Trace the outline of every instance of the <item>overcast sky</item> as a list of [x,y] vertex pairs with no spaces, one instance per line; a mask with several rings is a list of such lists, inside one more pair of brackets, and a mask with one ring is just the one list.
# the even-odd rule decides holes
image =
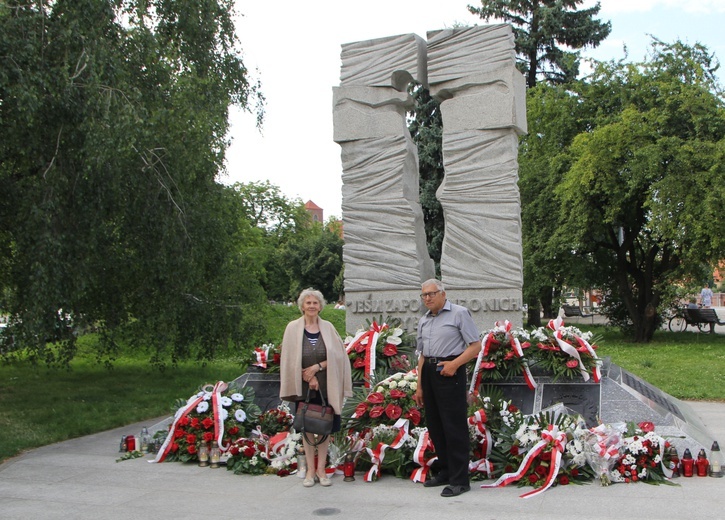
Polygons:
[[[232,114],[231,145],[227,155],[227,175],[220,180],[226,184],[268,180],[279,187],[287,197],[311,200],[324,209],[324,217],[341,216],[341,174],[340,147],[332,139],[332,88],[339,85],[340,46],[346,43],[413,32],[425,39],[427,31],[462,25],[483,25],[483,21],[468,12],[466,5],[481,5],[471,0],[367,0],[363,2],[343,0],[281,0],[275,1],[237,0],[238,11],[243,15],[238,23],[238,31],[243,47],[245,64],[262,83],[262,89],[267,101],[265,121],[261,134],[255,127],[255,117],[236,111]],[[601,0],[600,20],[612,22],[612,33],[596,50],[585,51],[585,55],[604,60],[623,58],[626,44],[631,62],[645,58],[651,35],[668,43],[679,39],[689,44],[702,43],[721,60],[725,60],[725,42],[721,35],[725,20],[725,0]]]

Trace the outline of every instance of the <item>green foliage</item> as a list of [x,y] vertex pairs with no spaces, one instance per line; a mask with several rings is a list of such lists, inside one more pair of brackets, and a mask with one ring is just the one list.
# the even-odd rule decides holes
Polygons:
[[722,160],[725,143],[725,106],[712,72],[715,66],[706,49],[699,45],[667,44],[654,40],[650,59],[640,64],[600,63],[590,79],[572,86],[580,103],[579,114],[587,118],[588,130],[574,138],[568,151],[570,165],[556,191],[560,217],[556,241],[569,245],[579,264],[597,266],[588,270],[592,284],[605,289],[605,313],[628,320],[637,341],[650,341],[659,323],[658,316],[670,302],[670,286],[702,276],[704,266],[713,265],[725,255],[725,241],[718,231],[725,223],[725,171]]
[[430,96],[429,90],[420,84],[411,84],[409,90],[414,99],[415,105],[408,126],[411,136],[417,147],[419,163],[419,181],[420,203],[422,207],[429,255],[435,261],[436,271],[440,270],[440,262],[444,232],[444,219],[441,205],[436,196],[436,192],[443,179],[444,175],[442,148],[442,117],[440,109],[440,103]]
[[245,263],[237,238],[253,238],[249,224],[237,218],[225,191],[215,180],[223,165],[230,104],[248,107],[259,91],[249,82],[234,29],[232,0],[126,0],[62,0],[47,2],[13,0],[4,3],[0,24],[0,179],[5,193],[0,202],[0,307],[12,316],[13,348],[25,349],[35,360],[66,365],[74,355],[78,328],[97,327],[104,331],[105,353],[112,358],[119,335],[137,334],[139,342],[156,349],[155,359],[210,358],[221,344],[244,341],[245,314],[265,297],[254,277],[256,266]]
[[600,2],[587,9],[577,9],[585,0],[538,0],[534,2],[519,0],[481,0],[482,7],[467,6],[469,11],[487,21],[492,19],[512,24],[514,30],[516,51],[519,58],[518,66],[527,79],[527,84],[530,88],[536,85],[539,76],[553,83],[566,83],[576,79],[579,73],[579,53],[564,49],[580,49],[588,46],[595,47],[611,33],[611,24],[594,18],[600,12]]

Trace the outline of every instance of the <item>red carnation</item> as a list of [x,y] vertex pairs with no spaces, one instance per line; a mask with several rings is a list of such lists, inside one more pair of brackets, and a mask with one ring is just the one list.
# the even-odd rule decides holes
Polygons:
[[548,473],[548,469],[542,465],[540,465],[535,468],[535,473],[543,477],[544,476]]
[[202,422],[204,429],[208,429],[212,427],[214,423],[214,422],[210,417],[206,417]]
[[177,425],[182,426],[186,426],[189,424],[189,420],[188,416],[183,416],[177,423]]
[[421,415],[420,411],[416,408],[412,408],[405,414],[405,418],[409,419],[415,426],[419,425],[420,422],[422,418]]
[[542,452],[540,455],[540,459],[543,461],[547,461],[551,460],[552,453],[549,451],[547,452]]
[[389,343],[384,346],[382,351],[383,355],[387,356],[388,357],[392,356],[397,355],[398,351],[397,346]]
[[367,412],[368,408],[368,404],[364,402],[360,402],[362,403],[358,404],[355,410],[355,414],[357,417],[361,417]]
[[186,436],[186,442],[189,444],[195,444],[197,440],[197,439],[196,435],[192,434],[190,434]]
[[227,431],[229,435],[233,436],[238,434],[239,432],[239,427],[235,426],[233,427],[228,429]]
[[204,442],[211,442],[213,439],[213,433],[211,432],[205,432],[202,434],[202,438]]
[[190,444],[187,448],[187,452],[192,455],[196,453],[197,451],[195,444]]
[[178,429],[174,432],[174,438],[177,439],[178,439],[186,435],[186,432],[184,430]]
[[528,476],[529,483],[533,485],[537,482],[539,478],[537,474],[533,473]]
[[558,483],[561,485],[568,485],[569,483],[569,478],[565,475],[560,475],[558,478]]
[[384,409],[382,406],[376,405],[369,412],[370,417],[372,418],[376,418],[380,417],[384,413]]
[[170,448],[171,452],[177,452],[179,448],[179,445],[175,442],[171,444]]
[[361,357],[359,357],[355,359],[353,364],[353,368],[365,368],[365,358]]
[[198,428],[199,426],[199,419],[195,417],[191,419],[191,421],[190,426],[193,428]]
[[392,389],[390,392],[390,397],[394,399],[397,399],[404,398],[407,396],[406,392],[400,390],[396,388],[397,389]]
[[402,413],[402,409],[400,406],[393,404],[389,404],[385,409],[385,413],[391,420],[395,420],[399,418]]
[[229,451],[232,456],[238,455],[239,453],[239,448],[235,445],[231,447]]
[[380,392],[373,392],[368,395],[367,400],[369,402],[375,404],[379,404],[384,402],[384,395]]

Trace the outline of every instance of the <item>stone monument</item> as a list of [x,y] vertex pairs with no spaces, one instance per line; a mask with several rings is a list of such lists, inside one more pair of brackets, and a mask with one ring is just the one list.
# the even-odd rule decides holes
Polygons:
[[429,32],[427,45],[420,37],[410,34],[342,45],[340,87],[335,88],[333,98],[334,140],[340,144],[342,161],[345,282],[348,333],[379,317],[399,317],[406,329],[413,331],[424,308],[418,297],[421,282],[433,277],[433,263],[428,254],[419,197],[417,153],[407,129],[406,114],[413,102],[405,90],[412,79],[430,87],[432,94],[442,101],[445,178],[438,192],[445,215],[445,235],[441,263],[442,281],[446,285],[448,298],[469,308],[480,330],[490,329],[496,320],[507,319],[517,325],[522,323],[521,301],[522,275],[520,205],[517,183],[517,136],[526,131],[524,78],[516,69],[513,33],[509,25],[496,25]]

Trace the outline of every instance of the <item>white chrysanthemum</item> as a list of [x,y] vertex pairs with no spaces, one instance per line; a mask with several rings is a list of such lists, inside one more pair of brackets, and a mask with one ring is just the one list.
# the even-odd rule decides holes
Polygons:
[[245,411],[241,409],[239,409],[235,411],[235,419],[240,423],[245,421],[247,416]]
[[402,380],[397,383],[397,384],[399,388],[405,388],[407,385],[408,387],[408,381],[404,380]]
[[222,421],[225,421],[228,417],[229,413],[227,409],[222,408],[220,411],[220,417]]
[[198,404],[196,408],[196,412],[201,414],[202,413],[206,412],[209,408],[209,404],[207,401],[203,401]]
[[236,402],[241,402],[245,399],[244,398],[243,394],[239,393],[234,393],[231,395],[231,399]]
[[415,392],[417,389],[417,382],[411,382],[410,385],[411,390]]
[[232,405],[233,402],[231,398],[227,396],[223,396],[220,400],[222,406],[227,407],[231,405]]

